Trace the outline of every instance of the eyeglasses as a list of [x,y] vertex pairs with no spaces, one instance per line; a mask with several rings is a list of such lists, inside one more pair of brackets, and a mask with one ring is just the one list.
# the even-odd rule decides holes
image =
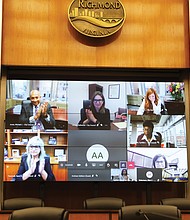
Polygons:
[[159,160],[161,161],[155,161],[155,163],[160,164],[164,163],[166,161],[162,160]]
[[96,102],[100,102],[104,100],[100,99],[95,99],[92,101]]
[[39,146],[30,146],[31,149],[39,149],[41,147]]

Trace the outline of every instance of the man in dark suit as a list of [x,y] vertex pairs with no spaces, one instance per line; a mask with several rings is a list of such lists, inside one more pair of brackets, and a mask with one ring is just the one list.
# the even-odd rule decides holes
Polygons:
[[152,122],[150,121],[145,121],[143,124],[143,132],[145,132],[137,137],[137,142],[136,147],[161,147],[162,137],[160,133],[158,132],[153,132],[154,126]]
[[28,103],[23,104],[22,107],[20,117],[20,123],[27,124],[32,124],[36,131],[37,129],[41,130],[54,128],[55,124],[55,121],[50,104],[47,102],[43,103],[42,104],[40,98],[41,100],[40,92],[37,90],[32,90],[30,93],[30,102]]

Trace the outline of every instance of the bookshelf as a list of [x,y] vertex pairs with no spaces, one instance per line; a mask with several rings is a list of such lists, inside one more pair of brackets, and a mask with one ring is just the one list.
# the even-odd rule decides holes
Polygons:
[[18,169],[21,158],[21,155],[26,152],[26,146],[29,139],[34,136],[38,136],[43,139],[45,148],[46,154],[50,156],[50,160],[53,172],[56,178],[56,180],[60,180],[64,181],[67,177],[66,172],[68,172],[63,169],[59,169],[59,157],[56,155],[55,157],[55,151],[64,153],[64,160],[66,160],[67,156],[67,151],[68,145],[67,141],[68,137],[68,133],[67,131],[59,130],[51,130],[43,132],[37,131],[36,132],[28,130],[16,129],[7,129],[5,133],[5,142],[4,146],[6,150],[7,154],[4,161],[4,169],[5,173],[4,178],[5,181],[10,181],[11,178],[10,173],[15,173],[15,175]]

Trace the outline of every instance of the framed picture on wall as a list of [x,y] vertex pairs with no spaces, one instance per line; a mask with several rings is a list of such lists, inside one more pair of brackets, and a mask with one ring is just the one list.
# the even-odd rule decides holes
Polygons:
[[111,99],[119,99],[120,95],[120,84],[112,84],[114,85],[109,85],[108,90],[108,98]]

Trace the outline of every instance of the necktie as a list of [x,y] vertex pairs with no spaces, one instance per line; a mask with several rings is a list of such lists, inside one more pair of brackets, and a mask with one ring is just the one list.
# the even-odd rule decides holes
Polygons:
[[[34,129],[34,130],[38,130],[43,131],[44,129],[44,127],[39,117],[35,122]],[[35,112],[36,114],[39,108],[38,106],[35,106]]]
[[38,106],[35,106],[35,112],[36,114],[38,110]]

